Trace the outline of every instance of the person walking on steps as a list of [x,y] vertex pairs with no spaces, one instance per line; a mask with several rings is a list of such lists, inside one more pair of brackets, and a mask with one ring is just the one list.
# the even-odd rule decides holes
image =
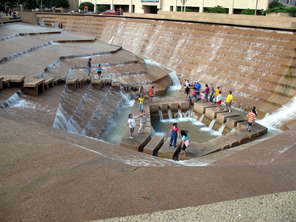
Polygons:
[[228,112],[232,112],[231,106],[232,104],[233,98],[232,91],[229,91],[229,93],[226,98],[225,102],[226,106],[226,111]]
[[90,58],[89,57],[87,65],[88,69],[88,76],[90,76],[92,64],[92,59]]
[[172,146],[176,148],[177,146],[177,141],[179,129],[177,123],[173,123],[173,125],[170,132],[170,147]]
[[179,157],[180,153],[184,152],[185,153],[187,148],[188,148],[190,143],[188,131],[182,130],[181,129],[180,135],[181,133],[181,138],[182,140],[177,149],[174,153],[173,156],[173,160],[179,160]]
[[134,118],[133,119],[133,115],[131,112],[128,116],[128,125],[130,133],[130,137],[128,138],[133,139],[134,137],[134,131],[136,126],[136,122]]
[[247,114],[246,118],[247,116],[247,130],[250,132],[251,131],[253,126],[256,119],[256,110],[254,109],[253,111],[253,109]]

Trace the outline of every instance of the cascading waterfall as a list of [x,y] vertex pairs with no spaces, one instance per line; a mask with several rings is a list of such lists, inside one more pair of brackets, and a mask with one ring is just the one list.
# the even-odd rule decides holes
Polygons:
[[163,121],[163,114],[161,110],[158,110],[159,116],[161,121],[162,119]]
[[220,127],[218,131],[219,134],[222,135],[226,126],[227,125],[223,123]]
[[169,119],[172,119],[173,117],[172,111],[169,109],[168,110],[168,115]]
[[291,102],[283,106],[271,114],[267,114],[262,120],[258,120],[258,123],[264,125],[265,127],[272,128],[276,128],[280,127],[286,122],[296,117],[296,97],[294,97]]
[[59,104],[53,124],[53,128],[59,128],[71,133],[102,139],[112,143],[118,143],[123,133],[122,126],[125,122],[127,118],[127,114],[123,116],[123,112],[130,112],[130,108],[134,105],[134,100],[131,100],[128,95],[122,92],[117,92],[109,88],[102,91],[93,90],[92,87],[88,87],[80,97],[79,101],[75,103],[75,97],[79,96],[79,92],[70,91],[65,88]]
[[169,75],[172,80],[173,84],[174,85],[170,86],[169,90],[172,91],[177,91],[181,89],[181,84],[179,80],[175,71],[174,71],[170,73],[169,74]]
[[217,119],[214,119],[210,122],[209,127],[211,129],[213,129],[214,124],[215,126],[216,120]]

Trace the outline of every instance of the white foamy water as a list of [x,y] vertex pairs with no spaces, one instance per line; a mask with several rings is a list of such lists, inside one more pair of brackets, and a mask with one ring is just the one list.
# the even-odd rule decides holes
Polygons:
[[[169,91],[176,91],[181,89],[181,84],[178,77],[177,76],[176,72],[175,71],[171,71],[169,74],[170,78],[172,79],[173,85],[169,87]],[[159,63],[149,59],[144,59],[145,64],[146,64],[159,67],[162,68],[166,68],[164,67],[160,64]],[[167,67],[166,69],[168,69]]]
[[263,119],[256,121],[260,124],[268,128],[277,128],[281,126],[286,122],[296,117],[296,97],[294,97],[291,101],[291,102],[283,106],[274,112],[270,114],[266,114],[266,115]]

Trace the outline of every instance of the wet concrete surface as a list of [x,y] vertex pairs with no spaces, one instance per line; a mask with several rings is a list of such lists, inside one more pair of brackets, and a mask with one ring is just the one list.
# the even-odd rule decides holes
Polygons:
[[[193,162],[193,166],[181,166],[187,162],[175,162],[150,156],[97,140],[68,133],[64,131],[47,127],[52,122],[62,88],[49,89],[42,97],[26,99],[46,108],[49,112],[43,110],[31,112],[30,109],[22,110],[18,108],[12,111],[0,109],[0,207],[0,221],[84,221],[145,213],[150,213],[156,211],[180,208],[277,192],[296,190],[295,166],[294,132],[290,132],[280,140],[275,139],[269,142],[256,144],[250,149],[246,147],[238,152],[231,152],[231,155],[225,155],[217,161],[213,158],[211,164],[205,163],[202,168],[199,161]],[[33,55],[23,56],[1,65],[5,66],[5,71],[18,72],[22,71],[28,76],[34,75],[62,52],[73,53],[92,50],[92,46],[102,46],[102,51],[107,49],[100,43],[82,43],[86,46],[81,48],[75,44],[67,43],[68,49],[59,49],[58,45],[35,51]],[[278,156],[275,160],[271,161],[274,156]],[[57,71],[56,75],[64,75]],[[115,46],[105,46],[109,49]],[[269,146],[273,147],[267,152]],[[288,150],[282,150],[290,146]]]

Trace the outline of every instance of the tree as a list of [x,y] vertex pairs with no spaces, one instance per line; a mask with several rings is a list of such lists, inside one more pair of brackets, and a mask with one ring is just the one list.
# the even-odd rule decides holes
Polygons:
[[90,2],[82,2],[79,7],[80,10],[84,10],[84,7],[87,6],[88,6],[88,11],[93,11],[94,9],[94,4]]

